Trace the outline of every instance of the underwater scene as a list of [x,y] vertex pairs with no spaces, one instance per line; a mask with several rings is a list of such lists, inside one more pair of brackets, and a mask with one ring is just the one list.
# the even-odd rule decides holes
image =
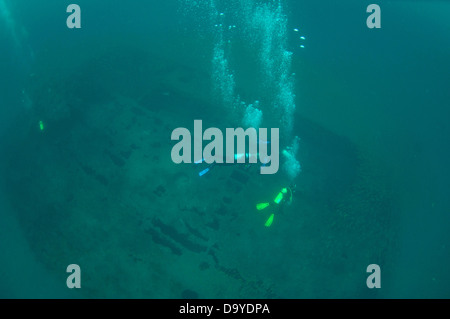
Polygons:
[[450,298],[450,3],[445,1],[391,1],[221,0],[38,1],[0,0],[0,298],[298,299],[309,298]]

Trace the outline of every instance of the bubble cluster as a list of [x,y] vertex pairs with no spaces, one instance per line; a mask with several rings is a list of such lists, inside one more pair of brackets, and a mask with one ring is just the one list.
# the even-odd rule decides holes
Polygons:
[[[262,111],[258,108],[259,106],[259,101],[255,101],[254,105],[250,103],[247,107],[246,105],[244,116],[242,122],[243,127],[246,128],[252,127],[256,129],[258,129],[261,125],[263,119],[263,115]],[[244,105],[246,104],[243,101]]]
[[[281,136],[283,140],[292,140],[293,117],[296,106],[295,102],[294,85],[295,74],[291,73],[292,52],[287,49],[288,35],[288,20],[285,13],[283,0],[272,1],[242,0],[205,0],[189,1],[185,0],[188,10],[197,10],[197,16],[207,11],[210,16],[205,20],[209,22],[215,40],[212,61],[212,81],[215,96],[223,107],[236,117],[240,117],[241,124],[247,127],[260,127],[263,121],[263,113],[271,115],[264,117],[271,120],[273,124],[277,123],[281,129]],[[259,93],[255,98],[261,101],[264,108],[259,103],[249,104],[241,100],[236,84],[235,69],[230,61],[235,60],[234,54],[239,54],[233,49],[235,39],[247,46],[257,56],[258,74],[262,75],[262,80],[258,81]],[[295,138],[293,144],[284,151],[286,159],[286,172],[290,178],[294,178],[300,171],[300,164],[295,157],[297,152],[294,148],[298,143]],[[303,49],[306,37],[299,34],[299,40]],[[298,33],[299,29],[293,31]]]
[[284,163],[283,168],[285,172],[291,180],[295,179],[297,176],[301,171],[301,166],[299,162],[296,158],[299,148],[299,144],[300,140],[299,137],[295,136],[291,145],[284,149],[282,153],[284,157]]

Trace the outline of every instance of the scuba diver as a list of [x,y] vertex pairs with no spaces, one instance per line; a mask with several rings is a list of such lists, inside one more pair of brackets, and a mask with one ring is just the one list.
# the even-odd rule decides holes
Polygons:
[[[238,164],[238,160],[242,160],[242,158],[245,158],[245,163],[240,163],[245,165],[245,169],[249,169],[252,165],[257,164],[259,158],[261,166],[266,166],[271,160],[266,158],[261,158],[260,153],[250,153],[248,152],[244,153],[235,153],[233,157],[227,159],[226,155],[224,153],[222,163],[218,163],[214,162],[210,164],[206,163],[204,158],[200,158],[202,159],[193,163],[200,168],[198,174],[199,178],[210,172],[213,168],[218,166],[233,165]],[[270,141],[259,140],[257,144],[270,144]],[[251,163],[251,159],[253,159],[255,163]]]
[[264,211],[268,208],[271,213],[265,223],[265,227],[270,227],[274,221],[275,213],[282,213],[284,205],[290,205],[292,202],[293,192],[293,188],[295,192],[295,185],[290,185],[290,186],[282,188],[276,196],[272,202],[266,202],[260,203],[255,206],[258,211]]

